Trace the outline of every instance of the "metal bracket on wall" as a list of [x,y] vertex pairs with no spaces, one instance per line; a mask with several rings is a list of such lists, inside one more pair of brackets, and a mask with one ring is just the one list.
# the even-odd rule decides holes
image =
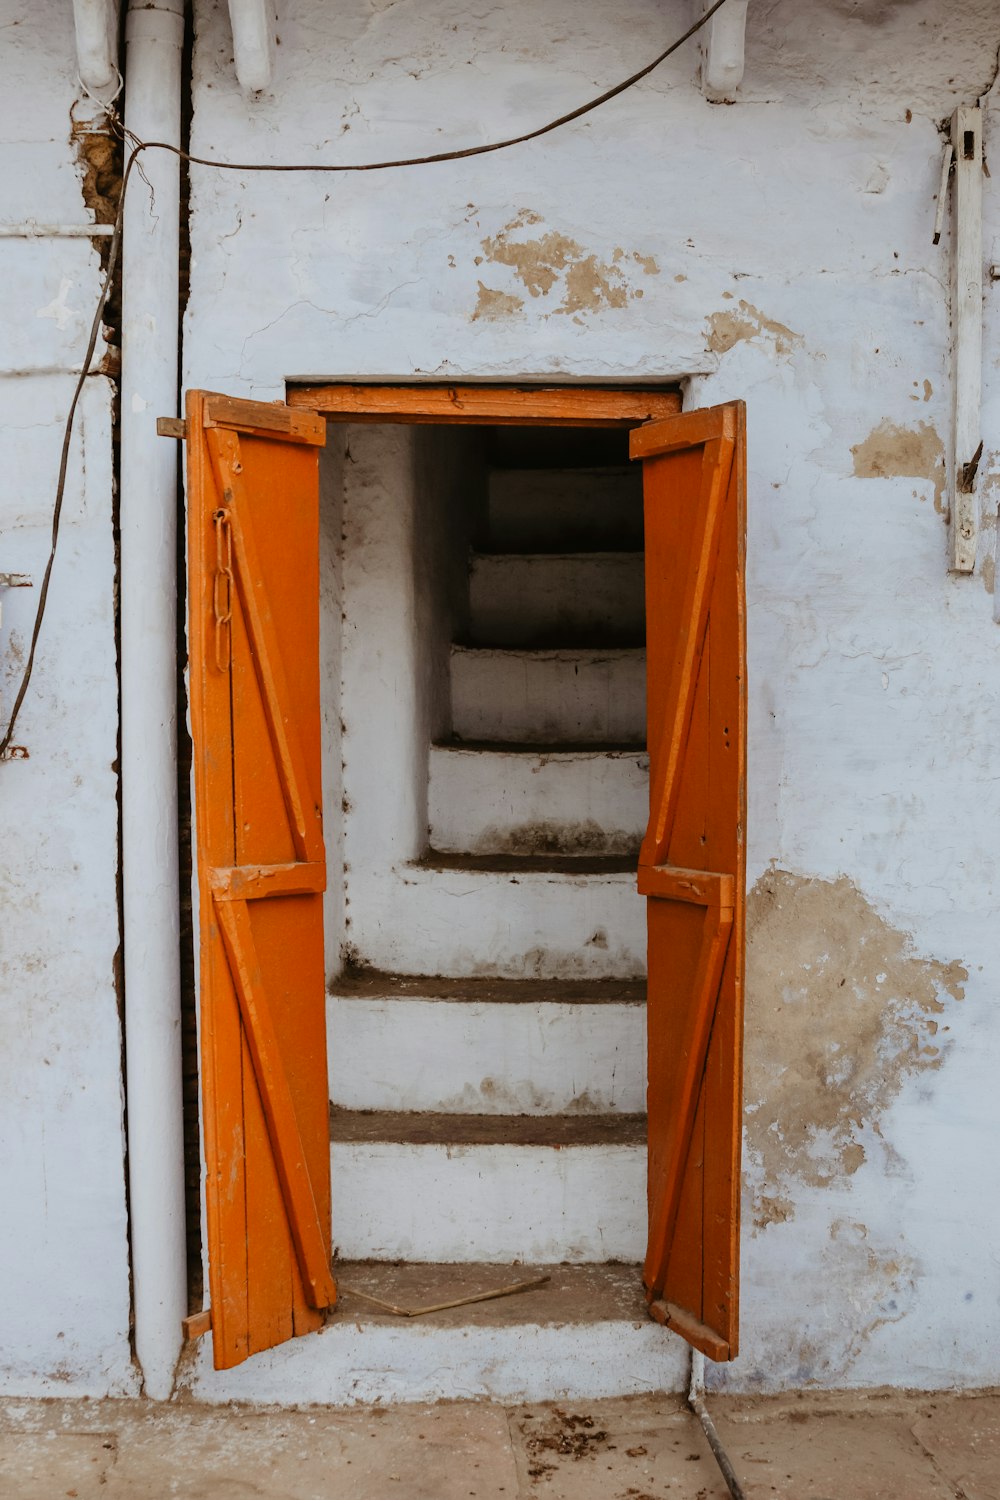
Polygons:
[[952,266],[952,359],[953,415],[950,514],[950,571],[972,574],[976,561],[978,526],[976,477],[983,445],[981,436],[983,239],[982,232],[983,165],[982,142],[982,111],[977,107],[959,107],[951,118],[951,143],[954,155]]
[[[29,575],[17,573],[0,572],[0,590],[12,588],[23,588],[32,586],[32,580]],[[2,598],[0,598],[0,624],[2,624]]]
[[[0,591],[9,588],[23,588],[32,586],[32,580],[29,575],[18,573],[0,572]],[[6,760],[25,759],[29,758],[29,752],[25,746],[15,745],[8,745],[0,758]],[[2,593],[0,593],[0,624],[2,624]]]
[[[0,589],[9,588],[31,588],[31,580],[27,573],[0,573]],[[27,745],[8,745],[0,756],[0,760],[27,760],[28,754]],[[3,624],[3,598],[0,598],[0,624]]]

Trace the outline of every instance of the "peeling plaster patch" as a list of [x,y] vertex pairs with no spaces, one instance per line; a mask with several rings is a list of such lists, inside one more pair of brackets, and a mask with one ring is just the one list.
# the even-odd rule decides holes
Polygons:
[[932,424],[921,422],[914,428],[903,427],[884,419],[862,442],[852,447],[855,477],[874,478],[906,477],[929,480],[934,484],[934,507],[942,515],[945,509],[943,497],[946,477],[943,442]]
[[856,1172],[865,1160],[862,1132],[879,1132],[879,1120],[908,1076],[940,1067],[942,1048],[936,1038],[947,995],[961,1000],[968,972],[959,962],[945,963],[914,954],[910,936],[891,927],[846,877],[826,882],[775,869],[759,879],[748,901],[747,1141],[753,1166],[754,1220],[758,1229],[793,1218],[796,1186],[825,1187]]
[[995,587],[995,560],[991,557],[987,557],[983,562],[981,575],[983,580],[984,587],[989,594],[993,594]]
[[710,351],[721,354],[729,351],[739,342],[765,338],[773,339],[775,352],[779,355],[789,355],[795,346],[803,343],[802,336],[781,323],[769,318],[744,299],[740,299],[735,310],[726,310],[715,313],[709,319],[708,347]]
[[[616,247],[611,262],[601,261],[596,254],[588,254],[577,241],[552,229],[540,234],[521,233],[542,222],[540,215],[524,208],[495,235],[481,241],[485,261],[510,268],[532,298],[549,298],[554,293],[561,294],[550,314],[570,315],[580,322],[581,315],[624,306],[644,295],[643,289],[632,284],[633,266],[647,276],[661,274],[654,257]],[[520,311],[524,300],[487,287],[480,281],[480,296],[472,320],[482,317],[504,317]],[[481,310],[485,294],[493,311],[485,313]],[[512,304],[507,309],[497,298]]]
[[486,286],[483,282],[479,280],[477,304],[470,321],[495,321],[514,316],[523,309],[524,303],[522,298]]
[[38,309],[36,314],[37,318],[46,318],[55,320],[57,329],[61,332],[81,316],[78,310],[68,307],[68,298],[74,284],[71,278],[62,278],[60,284],[59,293],[55,299],[44,307]]

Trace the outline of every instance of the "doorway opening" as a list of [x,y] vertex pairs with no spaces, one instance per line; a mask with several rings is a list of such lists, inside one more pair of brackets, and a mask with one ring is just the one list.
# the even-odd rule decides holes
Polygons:
[[[645,1232],[645,932],[634,869],[647,818],[642,473],[628,458],[629,430],[650,416],[649,394],[562,391],[559,425],[533,415],[533,391],[495,393],[508,406],[502,420],[449,421],[455,406],[428,420],[331,420],[321,462],[321,635],[329,882],[326,900],[333,1216],[340,1253],[351,1260],[597,1262],[641,1259]],[[628,404],[595,426],[587,408],[610,394]],[[676,392],[661,392],[652,402],[677,410]],[[517,1204],[498,1224],[495,1201]],[[403,1192],[389,1188],[388,1176],[411,1181]]]

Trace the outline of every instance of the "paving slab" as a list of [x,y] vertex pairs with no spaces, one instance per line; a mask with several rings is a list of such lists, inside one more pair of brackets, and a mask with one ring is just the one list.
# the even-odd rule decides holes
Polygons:
[[725,1500],[729,1493],[699,1426],[678,1397],[647,1398],[525,1407],[511,1413],[511,1427],[518,1467],[519,1497],[541,1500]]
[[[279,1412],[236,1408],[217,1410],[126,1402],[89,1403],[83,1411],[67,1411],[74,1403],[32,1403],[39,1408],[12,1422],[9,1404],[0,1411],[0,1498],[8,1500],[194,1500],[384,1500],[517,1500],[517,1477],[504,1407],[473,1403]],[[113,1429],[93,1436],[78,1431],[95,1412]]]
[[[484,1402],[286,1409],[129,1401],[0,1401],[0,1500],[367,1500],[726,1500],[726,1488],[698,1423],[674,1394],[510,1407]],[[764,1398],[708,1396],[717,1427],[751,1500],[1000,1500],[1000,1394],[910,1394],[890,1393],[814,1393]]]
[[924,1398],[912,1427],[913,1433],[940,1473],[944,1475],[965,1500],[1000,1500],[1000,1400],[970,1395],[940,1399],[935,1397]]

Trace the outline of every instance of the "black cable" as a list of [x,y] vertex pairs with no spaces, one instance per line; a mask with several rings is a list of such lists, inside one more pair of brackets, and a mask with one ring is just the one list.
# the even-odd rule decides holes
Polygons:
[[74,388],[65,420],[53,512],[50,551],[42,579],[27,659],[6,730],[0,743],[0,760],[2,760],[11,742],[17,718],[31,680],[37,644],[45,611],[51,576],[58,544],[73,427],[76,411],[88,376],[100,329],[102,317],[109,298],[121,245],[125,191],[132,168],[138,155],[137,151],[132,153],[123,176],[120,200],[114,223],[103,284],[91,328],[81,370]]
[[0,761],[10,745],[16,722],[31,678],[58,542],[70,447],[76,411],[91,365],[120,250],[127,186],[135,162],[145,150],[164,150],[191,164],[217,169],[244,172],[362,172],[414,167],[464,159],[503,150],[535,140],[590,113],[642,81],[702,28],[727,0],[716,0],[704,14],[650,63],[601,95],[537,128],[496,142],[423,156],[364,163],[329,164],[298,163],[292,164],[238,163],[200,157],[168,142],[140,141],[126,128],[112,109],[112,122],[132,147],[125,168],[103,286],[93,320],[79,378],[73,392],[64,427],[61,455],[53,512],[51,547],[40,590],[27,660],[6,730],[0,742]]

